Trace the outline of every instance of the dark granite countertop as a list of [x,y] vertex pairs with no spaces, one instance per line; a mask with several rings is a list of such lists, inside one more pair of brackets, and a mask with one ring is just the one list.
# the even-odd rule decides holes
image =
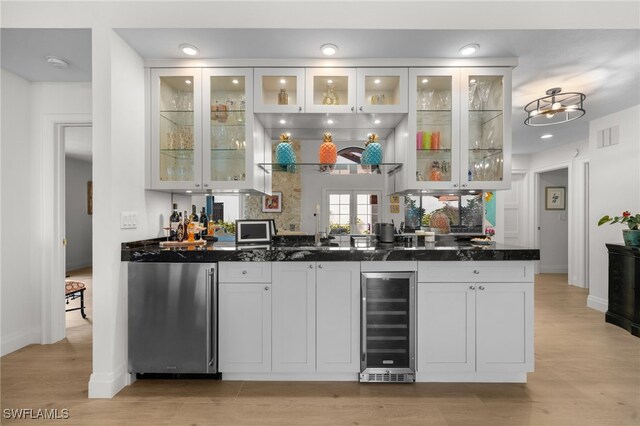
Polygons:
[[538,249],[524,248],[501,244],[475,245],[467,241],[441,241],[434,243],[427,243],[426,248],[422,240],[417,247],[409,243],[400,243],[371,247],[361,247],[313,246],[313,236],[309,239],[299,239],[295,242],[278,240],[271,247],[238,247],[231,243],[210,243],[204,247],[185,249],[168,249],[158,247],[162,238],[150,240],[122,243],[121,261],[158,262],[209,262],[232,261],[438,261],[491,261],[540,260],[540,253]]

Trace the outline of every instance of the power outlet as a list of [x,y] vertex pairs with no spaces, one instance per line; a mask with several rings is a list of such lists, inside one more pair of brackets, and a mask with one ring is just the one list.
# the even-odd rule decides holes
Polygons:
[[137,212],[123,212],[125,211],[121,212],[121,229],[136,229],[137,227]]

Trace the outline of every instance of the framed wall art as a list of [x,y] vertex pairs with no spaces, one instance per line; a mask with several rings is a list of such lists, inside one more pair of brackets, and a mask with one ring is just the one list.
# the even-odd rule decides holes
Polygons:
[[262,212],[269,213],[282,212],[282,192],[273,192],[272,195],[266,195],[262,196]]
[[92,181],[88,181],[87,184],[87,213],[88,215],[92,215],[93,209],[92,186]]
[[545,210],[566,210],[566,187],[545,187]]

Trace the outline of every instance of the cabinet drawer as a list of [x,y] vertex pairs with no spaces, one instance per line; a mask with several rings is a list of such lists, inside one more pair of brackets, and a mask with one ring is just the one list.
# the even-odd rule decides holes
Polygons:
[[250,282],[254,283],[265,282],[271,282],[271,262],[221,262],[219,265],[219,282]]
[[517,261],[475,262],[461,261],[457,262],[453,261],[435,261],[433,262],[423,261],[418,263],[418,282],[528,282],[533,281],[533,262],[527,261]]

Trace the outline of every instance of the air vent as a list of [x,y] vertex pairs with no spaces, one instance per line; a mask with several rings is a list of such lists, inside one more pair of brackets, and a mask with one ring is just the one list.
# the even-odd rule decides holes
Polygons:
[[365,382],[392,383],[412,383],[416,380],[413,374],[404,373],[400,374],[392,373],[360,373],[360,382]]
[[597,131],[597,148],[605,148],[619,143],[619,126],[616,125],[612,127]]

